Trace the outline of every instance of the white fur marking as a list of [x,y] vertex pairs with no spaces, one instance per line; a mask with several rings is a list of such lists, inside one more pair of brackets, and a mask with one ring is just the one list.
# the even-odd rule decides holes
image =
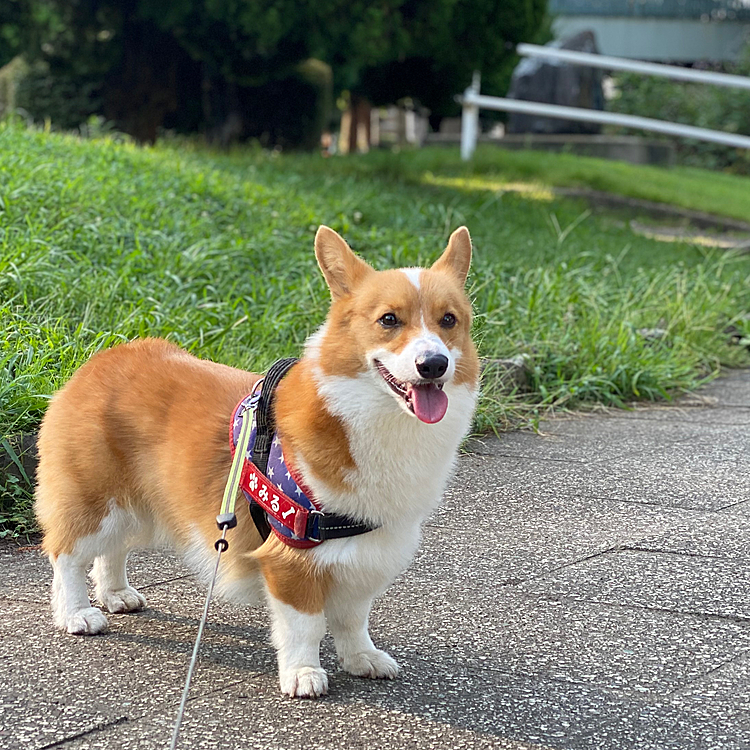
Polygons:
[[[439,380],[444,383],[450,382],[455,372],[455,359],[452,353],[439,336],[428,329],[423,321],[422,329],[416,334],[397,355],[385,348],[367,352],[368,361],[379,360],[389,371],[396,378],[401,381],[415,382],[421,378],[416,366],[416,360],[421,357],[426,357],[433,354],[442,354],[448,358],[448,367],[445,373]],[[387,385],[383,384],[387,391]]]
[[417,290],[420,290],[420,284],[421,282],[420,277],[423,270],[422,268],[413,267],[409,268],[400,269],[407,277],[409,280]]
[[[242,577],[229,578],[226,565],[222,564],[219,568],[215,590],[218,597],[228,600],[253,605],[261,604],[264,600],[264,584],[259,570],[252,574]],[[181,551],[186,564],[203,583],[207,585],[212,577],[216,559],[216,554],[210,542],[203,537],[197,526],[192,526],[189,543]]]
[[305,343],[305,356],[312,360],[317,361],[319,357],[319,352],[321,343],[327,331],[326,324],[324,324],[308,337]]
[[305,614],[273,597],[269,592],[268,599],[272,620],[272,641],[277,651],[280,687],[283,693],[292,697],[317,697],[328,692],[327,674],[320,665],[319,650],[321,641],[325,634],[326,626],[324,614]]

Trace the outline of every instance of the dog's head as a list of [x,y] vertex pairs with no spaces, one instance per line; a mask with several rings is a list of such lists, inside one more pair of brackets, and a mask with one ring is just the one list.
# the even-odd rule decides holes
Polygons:
[[313,342],[318,364],[325,375],[372,378],[405,412],[428,424],[440,422],[449,406],[449,391],[456,386],[476,387],[478,369],[476,353],[470,335],[472,312],[464,288],[471,261],[471,242],[468,230],[464,226],[453,232],[444,253],[431,267],[377,271],[354,254],[343,238],[330,228],[321,225],[315,239],[315,254],[333,299],[327,322]]

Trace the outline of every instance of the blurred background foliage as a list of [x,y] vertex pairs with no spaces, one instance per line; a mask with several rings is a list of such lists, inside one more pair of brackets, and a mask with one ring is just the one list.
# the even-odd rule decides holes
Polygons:
[[[750,135],[750,93],[739,89],[674,81],[656,77],[624,73],[616,77],[616,96],[607,105],[608,110],[687,124],[710,129],[746,135]],[[649,132],[647,137],[672,142],[676,148],[676,163],[712,169],[720,169],[743,174],[750,174],[750,151],[689,139],[678,139]],[[724,72],[745,76],[750,76],[750,48],[746,47],[743,55],[739,62],[725,66]]]
[[408,96],[429,109],[434,127],[442,117],[459,113],[453,97],[467,86],[473,69],[482,69],[485,93],[505,94],[515,58],[513,47],[518,41],[534,39],[546,26],[546,0],[223,0],[4,0],[0,5],[0,66],[22,55],[24,66],[2,71],[0,89],[13,87],[14,105],[36,121],[49,121],[61,129],[76,127],[93,115],[102,116],[140,142],[154,142],[162,128],[182,133],[202,132],[217,143],[263,135],[269,145],[311,147],[332,115],[332,101],[342,90],[380,106]]

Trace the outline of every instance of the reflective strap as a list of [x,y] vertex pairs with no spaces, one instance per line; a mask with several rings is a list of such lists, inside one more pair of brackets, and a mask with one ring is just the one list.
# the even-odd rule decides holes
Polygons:
[[221,509],[221,514],[233,514],[242,476],[245,459],[249,444],[252,428],[252,418],[250,418],[250,414],[246,412],[243,416],[241,429],[235,450],[229,476],[224,492]]

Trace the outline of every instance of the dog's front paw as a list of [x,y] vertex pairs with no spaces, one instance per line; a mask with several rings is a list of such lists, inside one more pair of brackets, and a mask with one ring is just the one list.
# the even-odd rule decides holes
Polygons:
[[99,598],[103,606],[111,613],[122,613],[134,611],[142,609],[147,606],[147,602],[144,596],[134,588],[129,587],[115,591],[108,591],[101,594]]
[[105,615],[99,609],[92,607],[79,610],[72,614],[66,616],[65,627],[70,634],[83,635],[92,635],[106,632],[108,628],[108,621]]
[[399,665],[390,655],[380,649],[375,649],[361,652],[346,656],[341,659],[342,669],[354,675],[374,679],[394,679],[399,671]]
[[328,693],[328,681],[326,671],[319,667],[303,667],[296,669],[289,669],[280,673],[280,685],[282,693],[291,697],[315,698]]

